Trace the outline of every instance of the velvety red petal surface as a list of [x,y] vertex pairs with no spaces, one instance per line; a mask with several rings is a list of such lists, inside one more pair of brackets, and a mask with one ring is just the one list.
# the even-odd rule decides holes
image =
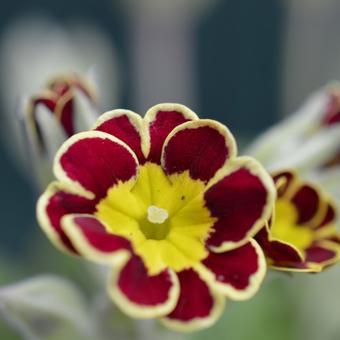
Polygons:
[[183,322],[191,320],[195,318],[204,318],[209,316],[212,310],[214,305],[214,301],[213,297],[210,292],[208,285],[203,281],[200,278],[196,272],[190,269],[178,273],[178,277],[180,282],[180,294],[179,299],[177,305],[173,311],[166,318],[172,319],[176,319]]
[[253,225],[261,216],[267,200],[267,191],[259,178],[255,176],[246,168],[240,168],[224,178],[207,190],[204,196],[206,204],[212,215],[218,219],[214,226],[214,231],[207,241],[207,246],[219,246],[224,242],[228,241],[235,242],[242,240]]
[[127,181],[136,175],[138,166],[136,161],[126,147],[111,140],[97,137],[85,137],[76,141],[61,155],[60,162],[61,166],[69,178],[80,183],[86,189],[96,194],[97,197],[105,197],[108,189],[119,181]]
[[72,244],[68,238],[65,234],[61,227],[60,221],[63,216],[67,214],[74,213],[93,213],[95,209],[95,202],[87,199],[80,196],[68,193],[63,191],[60,191],[55,193],[50,197],[48,201],[45,209],[51,225],[59,235],[64,245],[72,251],[76,252]]
[[111,118],[96,127],[96,130],[105,132],[110,134],[118,138],[127,144],[135,153],[141,164],[145,162],[145,158],[142,152],[141,145],[141,137],[139,131],[137,131],[136,127],[132,124],[127,115],[122,115],[120,116]]
[[233,286],[235,289],[240,290],[246,289],[249,285],[251,276],[259,270],[259,259],[255,247],[250,243],[245,244],[245,245],[230,251],[222,253],[214,253],[210,252],[207,258],[202,262],[207,268],[215,274],[215,279],[219,282]]
[[176,173],[180,173],[188,169],[192,179],[199,179],[206,182],[213,177],[217,170],[221,168],[229,155],[229,151],[226,145],[225,137],[221,133],[211,126],[202,126],[195,128],[188,128],[184,128],[171,137],[164,149],[163,160],[164,162],[163,167],[166,173],[171,174]]
[[269,240],[268,232],[264,227],[255,237],[265,254],[267,258],[269,258],[277,265],[285,265],[289,263],[298,262],[302,262],[302,259],[297,251],[293,248],[286,244],[279,241],[273,240]]
[[292,202],[293,202],[297,209],[299,214],[297,224],[303,224],[309,221],[314,217],[317,212],[319,208],[320,202],[320,198],[318,193],[315,189],[310,186],[306,185],[302,185],[292,198]]
[[68,137],[72,136],[75,133],[73,116],[74,110],[74,102],[72,98],[71,98],[66,102],[65,102],[61,110],[60,115],[60,120],[63,127]]
[[306,262],[323,263],[323,262],[331,260],[337,256],[337,252],[333,250],[328,249],[322,246],[323,245],[314,244],[306,250]]
[[105,252],[110,253],[122,249],[130,249],[130,242],[125,238],[108,233],[105,228],[97,218],[88,216],[77,216],[73,218],[73,224],[76,225],[90,245],[95,248],[101,252]]
[[135,304],[149,306],[154,306],[165,303],[169,297],[169,292],[173,284],[168,271],[166,270],[155,276],[149,276],[143,263],[139,257],[133,256],[121,271],[118,281],[118,287],[128,300]]
[[174,111],[158,111],[156,115],[154,120],[150,123],[149,127],[150,139],[150,151],[148,156],[148,160],[152,162],[160,164],[161,154],[162,148],[165,140],[169,133],[177,126],[189,120],[180,112]]

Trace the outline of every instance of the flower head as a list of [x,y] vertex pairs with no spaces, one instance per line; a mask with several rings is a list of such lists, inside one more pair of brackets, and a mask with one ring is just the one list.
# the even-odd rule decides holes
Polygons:
[[63,250],[112,267],[112,271],[108,284],[109,294],[119,307],[129,315],[140,318],[160,317],[167,326],[183,331],[206,327],[212,324],[220,315],[224,305],[224,297],[236,300],[248,299],[255,294],[265,274],[265,262],[262,250],[252,238],[271,215],[275,194],[273,181],[260,164],[250,157],[237,157],[234,138],[226,127],[213,120],[200,120],[190,109],[178,104],[160,104],[151,108],[143,118],[128,110],[115,110],[101,115],[92,131],[76,134],[63,144],[56,155],[54,171],[58,181],[52,183],[38,201],[37,214],[40,225],[54,244]]
[[304,271],[317,272],[339,261],[340,257],[340,236],[336,228],[337,214],[337,209],[334,203],[328,198],[315,186],[302,180],[293,171],[283,171],[273,175],[274,180],[277,188],[277,199],[273,216],[269,224],[259,232],[256,238],[263,249],[270,265],[275,269],[289,271]]
[[95,88],[93,84],[87,78],[74,74],[56,77],[51,80],[45,89],[28,99],[22,106],[20,113],[20,118],[22,121],[22,135],[28,137],[25,141],[26,154],[29,155],[31,166],[35,169],[34,173],[37,174],[38,180],[42,185],[46,185],[46,180],[50,181],[51,175],[52,161],[55,153],[62,143],[69,137],[75,133],[87,129],[92,126],[97,116]]

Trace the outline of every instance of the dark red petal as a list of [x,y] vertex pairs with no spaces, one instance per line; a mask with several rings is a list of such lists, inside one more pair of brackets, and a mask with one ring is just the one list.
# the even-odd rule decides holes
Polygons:
[[[239,291],[246,290],[252,284],[251,279],[260,269],[264,274],[265,263],[261,263],[261,259],[260,259],[256,249],[252,243],[249,242],[238,248],[222,253],[214,253],[210,252],[207,258],[202,262],[208,269],[214,273],[216,281],[223,284],[232,286],[234,288]],[[262,277],[258,279],[262,282]],[[258,286],[260,282],[255,284]]]
[[274,264],[278,266],[282,265],[285,266],[290,263],[302,263],[303,261],[299,253],[295,248],[288,245],[277,240],[270,240],[269,238],[267,228],[262,228],[255,238],[258,242],[262,248],[267,258],[270,259],[271,264]]
[[167,111],[160,110],[154,115],[153,120],[149,122],[150,145],[150,149],[148,157],[148,161],[160,164],[161,154],[162,149],[165,139],[174,128],[179,125],[190,120],[190,118],[185,115],[181,112],[176,110],[171,110]]
[[72,136],[61,148],[57,156],[56,164],[63,168],[55,170],[56,176],[61,180],[70,179],[80,183],[86,189],[96,194],[97,198],[105,197],[108,189],[120,181],[127,181],[137,175],[138,166],[137,161],[129,150],[123,144],[106,133],[98,132],[85,132]]
[[319,263],[323,263],[331,260],[339,256],[340,249],[337,253],[334,249],[329,249],[320,244],[316,243],[310,247],[306,250],[306,262]]
[[117,285],[120,290],[131,303],[147,307],[157,306],[167,302],[169,298],[169,292],[173,285],[168,269],[155,276],[149,276],[143,263],[139,257],[133,256],[124,267],[120,273]]
[[137,129],[136,124],[133,124],[131,115],[132,113],[125,114],[123,110],[121,113],[117,109],[113,116],[99,123],[95,130],[102,131],[110,134],[118,138],[127,144],[135,153],[141,164],[145,162],[145,158],[142,151],[141,144],[142,143],[141,138],[140,131]]
[[51,186],[40,199],[38,203],[38,220],[48,235],[50,228],[58,234],[60,241],[65,247],[73,252],[76,252],[71,242],[64,232],[61,227],[61,218],[67,214],[76,213],[94,213],[96,202],[77,195],[73,194],[54,188]]
[[73,96],[71,92],[68,92],[62,99],[57,102],[56,109],[57,111],[55,113],[60,120],[61,123],[68,137],[72,136],[75,132],[74,121],[74,103]]
[[224,242],[239,242],[244,239],[254,226],[254,224],[259,222],[259,219],[263,217],[263,213],[268,199],[268,191],[259,177],[255,175],[247,168],[242,167],[223,178],[204,193],[204,197],[207,207],[210,211],[213,217],[217,217],[217,221],[214,226],[214,231],[207,241],[207,246],[217,247],[221,246]]
[[[112,253],[118,250],[125,249],[130,249],[130,242],[126,239],[122,237],[108,233],[105,228],[97,218],[93,216],[85,216],[77,215],[75,216],[70,216],[72,219],[72,224],[78,229],[80,234],[82,238],[86,240],[86,244],[94,248],[102,253]],[[76,240],[73,240],[70,232],[69,236],[73,241],[74,245],[80,253],[86,255],[86,249],[84,247],[78,246]]]
[[166,173],[170,175],[176,173],[180,173],[188,170],[192,179],[199,179],[206,182],[214,176],[217,170],[221,168],[229,157],[235,154],[235,147],[233,138],[228,131],[223,129],[217,124],[211,121],[200,120],[184,124],[171,136],[164,147],[162,165]]
[[184,322],[188,322],[196,318],[206,318],[211,315],[214,305],[214,298],[211,293],[209,286],[205,282],[201,280],[197,273],[191,269],[177,273],[180,283],[180,296],[176,307],[167,317],[168,319],[177,320]]
[[321,202],[319,194],[316,189],[309,185],[306,184],[301,186],[291,199],[298,211],[298,219],[297,224],[303,224],[310,221],[317,213],[319,209]]

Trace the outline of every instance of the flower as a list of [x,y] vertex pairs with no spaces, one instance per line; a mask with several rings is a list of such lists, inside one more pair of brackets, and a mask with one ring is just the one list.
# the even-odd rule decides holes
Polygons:
[[52,161],[55,153],[62,143],[69,137],[75,133],[89,128],[94,122],[98,116],[96,106],[96,90],[93,83],[88,79],[75,74],[68,74],[70,75],[56,77],[51,80],[46,88],[30,98],[21,109],[20,116],[22,120],[23,134],[28,139],[25,143],[27,153],[31,158],[31,165],[35,170],[42,185],[46,185],[46,180],[50,181],[51,177]]
[[318,272],[340,260],[340,236],[336,228],[336,223],[338,216],[336,205],[316,186],[301,179],[292,171],[287,170],[272,174],[277,188],[277,198],[273,217],[270,222],[258,234],[256,238],[263,249],[267,258],[269,264],[273,269],[288,271],[303,271]]
[[339,177],[340,171],[340,165],[338,160],[340,149],[340,86],[336,83],[327,86],[311,96],[303,106],[296,113],[270,129],[259,137],[243,152],[254,157],[272,171],[288,168],[294,168],[306,178],[316,181],[334,195],[340,198],[340,181]]
[[244,300],[253,296],[262,282],[266,268],[263,252],[253,237],[271,215],[275,196],[275,188],[271,178],[258,162],[249,157],[238,157],[234,138],[226,127],[213,120],[200,119],[187,107],[177,104],[159,104],[149,109],[144,118],[133,112],[119,109],[105,113],[97,121],[93,130],[74,135],[64,143],[56,154],[54,172],[58,181],[51,183],[39,199],[37,206],[37,218],[42,228],[53,243],[62,250],[112,267],[108,285],[109,295],[124,312],[133,317],[142,318],[160,318],[164,324],[181,331],[187,331],[207,327],[215,322],[223,310],[225,297],[235,300]]

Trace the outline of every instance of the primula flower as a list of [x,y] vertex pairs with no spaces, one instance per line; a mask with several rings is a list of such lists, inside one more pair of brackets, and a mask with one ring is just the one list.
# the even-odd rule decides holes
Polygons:
[[257,161],[249,157],[237,157],[236,145],[233,137],[226,127],[215,121],[199,119],[190,109],[178,104],[160,104],[150,108],[143,120],[138,114],[125,110],[116,110],[105,113],[98,120],[92,131],[76,134],[63,144],[55,157],[54,172],[58,181],[52,183],[38,201],[37,214],[40,225],[54,244],[63,250],[112,267],[108,288],[109,294],[119,307],[132,317],[143,318],[160,317],[167,326],[183,331],[207,327],[218,318],[223,309],[225,297],[236,300],[246,300],[256,293],[264,276],[266,266],[262,250],[252,238],[260,229],[271,215],[275,196],[275,188],[271,178]]
[[62,143],[69,137],[75,133],[83,130],[87,130],[94,122],[98,116],[96,105],[96,90],[93,84],[87,78],[74,74],[68,74],[70,75],[57,77],[51,80],[46,88],[30,98],[21,109],[20,116],[23,123],[23,133],[28,139],[25,143],[26,148],[28,148],[27,153],[31,158],[31,163],[43,184],[46,185],[46,178],[50,181],[51,175],[51,164],[55,153]]
[[307,101],[297,112],[278,124],[271,128],[259,137],[245,150],[245,154],[253,156],[257,159],[269,169],[273,171],[285,168],[293,168],[299,171],[305,177],[313,181],[317,181],[333,194],[340,198],[340,166],[339,162],[340,142],[340,86],[337,84],[332,84],[327,86],[311,96]]
[[310,183],[306,182],[301,179],[292,171],[288,171],[277,172],[273,177],[277,188],[277,199],[273,216],[269,223],[258,234],[256,238],[264,251],[270,266],[275,269],[287,271],[303,271],[318,272],[325,268],[339,261],[340,257],[340,239],[339,234],[336,228],[337,214],[337,208],[335,204],[321,192],[319,188]]

